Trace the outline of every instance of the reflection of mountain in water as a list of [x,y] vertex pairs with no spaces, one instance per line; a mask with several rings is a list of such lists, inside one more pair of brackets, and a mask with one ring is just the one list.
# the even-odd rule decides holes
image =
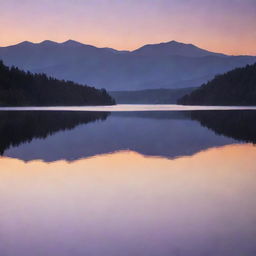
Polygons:
[[[210,130],[201,126],[200,123],[190,118],[191,113],[185,112],[144,112],[122,113],[113,113],[107,118],[107,113],[79,112],[57,112],[53,113],[43,112],[16,113],[1,113],[1,120],[3,124],[0,137],[5,139],[1,144],[1,148],[5,155],[18,158],[25,160],[42,159],[46,161],[52,161],[60,159],[72,160],[122,150],[132,150],[145,155],[154,156],[159,156],[171,158],[181,156],[192,155],[200,151],[213,147],[227,145],[235,142],[234,140],[226,137],[217,135]],[[90,122],[98,119],[106,119],[104,122]],[[10,145],[16,145],[6,150]],[[87,125],[74,126],[85,123]],[[17,129],[19,134],[14,134]],[[19,144],[28,141],[29,143]],[[52,135],[55,131],[59,132]]]
[[217,134],[232,138],[243,142],[247,142],[256,143],[256,111],[195,111],[191,113],[191,118],[200,122],[201,125],[208,128],[212,130]]
[[32,141],[32,139],[37,138],[45,139],[49,136],[61,130],[71,130],[76,126],[80,124],[84,124],[95,121],[99,119],[104,120],[106,119],[108,114],[99,112],[95,113],[91,112],[86,113],[80,112],[35,112],[31,111],[23,112],[10,112],[0,112],[0,153],[3,154],[5,150],[12,146],[17,146],[23,143]]
[[112,116],[120,117],[125,118],[125,117],[134,118],[140,118],[149,119],[162,120],[167,119],[165,120],[178,119],[176,120],[182,119],[180,120],[191,119],[189,118],[188,117],[188,112],[184,111],[136,111],[132,112],[112,112],[111,115]]

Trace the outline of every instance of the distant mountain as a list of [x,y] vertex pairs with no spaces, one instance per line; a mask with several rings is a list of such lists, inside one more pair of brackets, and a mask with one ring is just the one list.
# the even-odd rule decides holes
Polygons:
[[229,56],[204,50],[190,44],[185,44],[173,41],[154,45],[146,45],[134,51],[120,51],[109,48],[99,48],[70,40],[63,43],[58,43],[47,40],[40,43],[25,42],[12,46],[4,47],[0,47],[0,58],[8,65],[15,65],[22,69],[37,73],[42,72],[59,79],[71,80],[83,84],[91,84],[96,87],[114,91],[133,90],[154,89],[165,88],[169,89],[189,87],[197,87],[211,79],[217,74],[221,74],[237,67],[241,67],[256,62],[256,57],[248,56]]
[[153,89],[134,91],[110,91],[109,93],[115,100],[117,104],[176,104],[178,99],[191,92],[197,88],[182,88],[180,89]]
[[70,81],[63,81],[48,77],[44,74],[34,74],[22,71],[17,68],[9,68],[0,61],[0,106],[64,106],[71,105],[75,106],[82,105],[111,105],[116,103],[104,89],[100,90],[85,85],[83,86]]
[[206,84],[204,84],[199,88],[193,91],[192,93],[185,96],[178,100],[179,104],[192,105],[252,105],[256,106],[256,64],[252,65],[248,65],[243,68],[238,68],[229,72],[225,74],[216,76],[214,79]]
[[173,56],[177,55],[178,56],[191,57],[195,57],[216,56],[226,56],[223,54],[215,53],[199,48],[192,44],[186,44],[174,41],[173,41],[165,43],[155,44],[146,45],[132,52],[136,54],[144,56]]

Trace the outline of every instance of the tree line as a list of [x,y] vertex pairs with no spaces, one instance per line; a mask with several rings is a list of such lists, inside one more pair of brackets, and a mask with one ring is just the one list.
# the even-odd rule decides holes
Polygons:
[[191,93],[185,96],[178,100],[178,104],[191,105],[235,105],[239,106],[246,105],[256,105],[256,63],[242,68],[238,68],[224,74],[216,76],[213,80],[203,85]]
[[105,89],[101,89],[99,90],[93,87],[78,84],[71,81],[59,80],[44,74],[33,74],[33,73],[20,70],[16,67],[6,67],[2,61],[0,61],[0,105],[3,106],[66,106],[71,105],[75,106],[82,105],[111,105],[115,104],[115,100],[107,93]]

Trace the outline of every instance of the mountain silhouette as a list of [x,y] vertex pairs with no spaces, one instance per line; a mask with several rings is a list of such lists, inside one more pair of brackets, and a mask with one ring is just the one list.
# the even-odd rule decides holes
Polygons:
[[154,44],[146,45],[134,51],[133,52],[133,53],[146,56],[170,56],[175,55],[187,57],[195,57],[216,56],[225,56],[224,54],[216,53],[201,49],[192,44],[186,44],[175,41],[171,41],[166,43]]
[[38,73],[43,73],[60,79],[71,80],[78,83],[92,85],[98,88],[103,88],[114,91],[131,90],[154,89],[163,88],[172,89],[190,87],[197,87],[211,79],[217,74],[221,74],[237,67],[241,67],[256,62],[256,57],[252,56],[230,56],[218,53],[210,52],[199,48],[191,44],[185,44],[174,41],[152,45],[146,45],[134,51],[120,51],[110,48],[98,48],[94,46],[84,44],[71,40],[61,43],[46,40],[40,43],[33,43],[26,41],[16,45],[5,47],[0,47],[0,58],[9,66],[13,65],[25,70]]

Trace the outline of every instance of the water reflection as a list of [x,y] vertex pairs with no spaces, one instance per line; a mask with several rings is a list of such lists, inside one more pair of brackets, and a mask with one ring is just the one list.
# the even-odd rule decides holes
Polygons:
[[[2,113],[2,119],[5,129],[1,129],[2,146],[4,149],[4,155],[19,158],[25,160],[41,159],[45,161],[55,161],[61,159],[72,160],[123,150],[132,150],[145,155],[154,156],[161,156],[171,158],[187,155],[192,155],[200,151],[213,147],[221,146],[234,143],[236,140],[217,135],[213,132],[203,127],[199,122],[192,119],[190,112],[139,112],[113,113],[109,115],[105,113],[97,112],[25,112],[20,116],[19,112],[12,112],[11,115],[7,111],[6,118]],[[105,120],[102,122],[91,122],[98,119]],[[8,145],[19,145],[10,148],[6,149]],[[15,132],[19,126],[18,134]],[[30,142],[26,143],[21,144],[21,142]],[[58,133],[52,134],[58,130]]]
[[46,111],[42,112],[27,111],[15,112],[4,111],[0,111],[0,153],[3,154],[6,150],[12,146],[18,146],[23,143],[27,142],[31,142],[34,138],[38,138],[45,139],[49,136],[62,130],[71,130],[75,127],[81,124],[85,124],[99,120],[104,120],[108,117],[108,113],[100,112],[88,112],[84,113],[78,112],[50,112]]
[[226,256],[254,256],[256,252],[256,212],[255,187],[256,173],[255,167],[256,149],[251,145],[244,144],[221,147],[202,152],[190,157],[183,157],[173,160],[162,158],[146,157],[131,151],[114,153],[76,161],[70,163],[63,161],[48,163],[37,161],[26,163],[20,160],[4,157],[0,158],[0,201],[1,205],[0,218],[0,255],[9,256],[75,256],[79,255],[102,256],[132,255],[151,256],[213,256],[217,255]]
[[94,112],[0,112],[0,148],[4,155],[0,159],[0,256],[117,256],[121,255],[160,256],[256,256],[256,206],[255,193],[256,167],[255,169],[256,149],[253,144],[237,144],[241,142],[256,142],[256,111],[197,111],[179,112],[125,112],[112,113]]
[[194,120],[199,121],[201,125],[208,128],[212,130],[217,134],[223,135],[243,142],[247,142],[256,143],[256,111],[198,111],[190,112],[190,117]]
[[[239,142],[256,142],[256,111],[198,111],[140,112],[115,112],[111,113],[103,112],[64,112],[46,111],[40,112],[36,111],[12,112],[0,112],[0,152],[4,155],[19,158],[27,161],[35,159],[41,159],[48,162],[62,159],[71,160],[124,150],[132,150],[145,155],[172,158],[188,155],[188,156],[209,148],[232,144]],[[100,120],[103,122],[94,122]]]

